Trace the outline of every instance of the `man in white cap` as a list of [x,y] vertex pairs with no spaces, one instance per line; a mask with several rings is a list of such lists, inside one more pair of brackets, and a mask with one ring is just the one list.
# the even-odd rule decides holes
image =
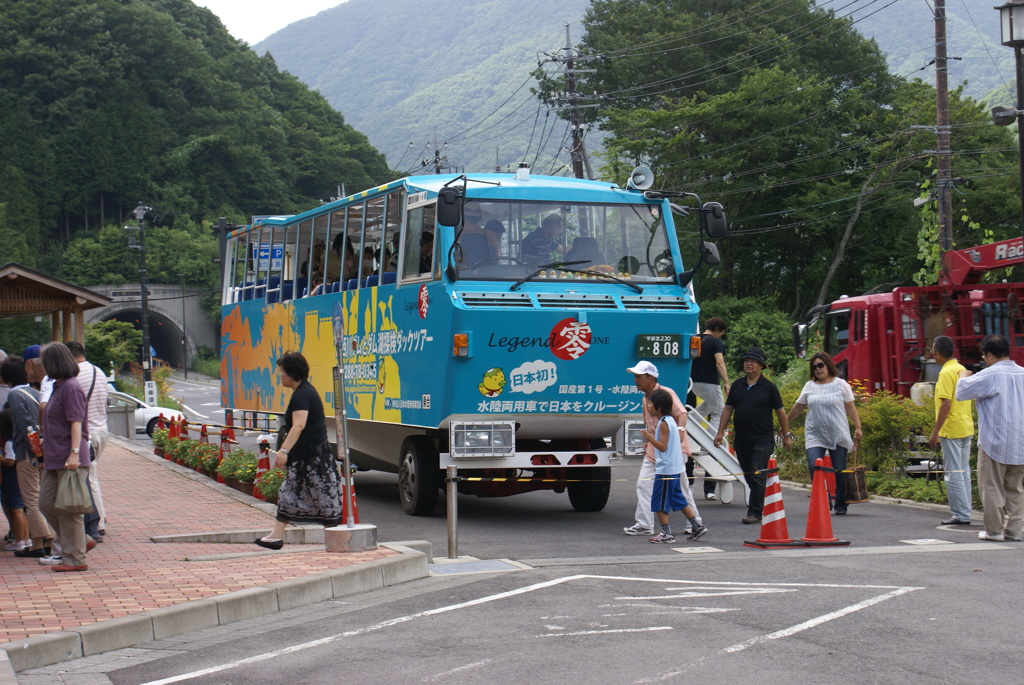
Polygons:
[[[656,366],[648,361],[641,361],[627,371],[633,374],[636,386],[644,395],[641,404],[644,424],[649,431],[656,431],[658,420],[651,414],[648,397],[657,389],[665,390],[672,398],[672,416],[679,429],[681,446],[684,453],[684,459],[690,456],[691,451],[685,429],[687,414],[684,405],[673,390],[658,383],[659,372]],[[634,525],[622,529],[625,534],[635,536],[653,536],[654,514],[651,508],[651,500],[655,475],[655,460],[653,444],[645,441],[645,452],[636,487],[638,500]],[[702,521],[688,482],[686,478],[680,478],[680,483],[685,499],[693,506],[698,523]]]

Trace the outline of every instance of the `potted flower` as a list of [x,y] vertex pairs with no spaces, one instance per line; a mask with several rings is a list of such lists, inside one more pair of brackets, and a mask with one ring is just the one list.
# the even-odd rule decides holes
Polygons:
[[154,445],[154,453],[158,456],[166,458],[166,450],[168,443],[168,433],[167,429],[155,429],[152,436],[152,441]]
[[196,449],[198,469],[210,477],[216,477],[219,457],[219,447],[213,444],[199,443]]
[[236,483],[234,473],[238,460],[235,452],[231,452],[221,460],[216,469],[218,475],[223,478],[226,484],[231,487],[235,487]]
[[286,477],[287,473],[285,469],[275,467],[261,474],[254,482],[254,487],[265,497],[268,502],[276,503],[281,485]]
[[238,489],[245,494],[252,495],[253,485],[255,479],[258,463],[258,459],[256,454],[248,450],[239,449],[234,451],[237,453],[237,461],[233,473],[235,480],[238,481]]

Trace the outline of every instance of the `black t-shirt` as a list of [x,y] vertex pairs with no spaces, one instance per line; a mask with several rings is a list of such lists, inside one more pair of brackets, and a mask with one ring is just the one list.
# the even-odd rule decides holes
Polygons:
[[774,432],[773,411],[784,407],[781,396],[776,386],[762,375],[753,386],[749,386],[745,376],[738,379],[731,384],[729,394],[725,404],[734,410],[733,420],[736,441],[747,443],[772,436]]
[[308,411],[306,424],[291,451],[300,455],[309,454],[327,438],[324,409],[322,401],[318,393],[308,380],[304,380],[292,393],[285,415],[285,427],[290,433],[292,425],[292,416],[295,411]]
[[717,369],[715,357],[716,353],[725,354],[725,348],[721,340],[710,334],[703,334],[702,339],[702,346],[701,353],[698,358],[693,360],[691,367],[691,380],[696,383],[719,384],[720,380]]

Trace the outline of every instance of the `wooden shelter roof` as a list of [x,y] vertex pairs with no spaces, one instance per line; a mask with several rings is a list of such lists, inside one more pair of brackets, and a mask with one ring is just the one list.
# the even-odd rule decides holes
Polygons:
[[15,263],[8,263],[0,268],[0,318],[41,314],[74,309],[83,310],[106,306],[112,302],[111,298],[36,271]]

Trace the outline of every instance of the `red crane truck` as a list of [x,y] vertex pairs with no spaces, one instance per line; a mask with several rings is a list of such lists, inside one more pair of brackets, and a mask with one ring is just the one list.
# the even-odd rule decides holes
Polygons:
[[986,334],[1003,334],[1011,344],[1011,359],[1024,365],[1024,283],[980,283],[982,274],[1024,263],[1024,239],[1018,237],[1000,242],[944,253],[939,285],[901,287],[886,293],[847,297],[813,308],[805,321],[794,325],[793,336],[798,356],[805,356],[807,331],[824,317],[823,349],[831,355],[842,377],[849,381],[859,380],[870,392],[884,389],[910,398],[915,383],[933,383],[937,378],[939,369],[929,355],[932,340],[939,335],[948,335],[954,340],[957,357],[968,369],[980,365],[978,344]]

